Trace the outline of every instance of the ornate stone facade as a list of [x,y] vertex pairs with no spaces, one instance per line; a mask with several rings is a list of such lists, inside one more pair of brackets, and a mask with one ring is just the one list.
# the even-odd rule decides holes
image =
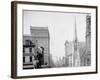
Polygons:
[[[84,38],[86,38],[85,42],[78,42],[77,37],[77,33],[76,35],[77,32],[75,27],[75,35],[74,40],[75,41],[71,42],[66,41],[65,44],[65,50],[66,62],[66,66],[90,66],[91,64],[91,17],[89,13],[86,17],[86,37]],[[76,24],[75,22],[75,26],[76,28]]]
[[30,27],[32,38],[32,42],[33,42],[37,43],[38,47],[43,47],[44,49],[44,64],[47,64],[49,67],[50,63],[49,61],[51,61],[49,59],[50,55],[49,51],[50,53],[49,48],[50,44],[49,46],[50,42],[48,41],[50,40],[48,28],[46,27]]
[[[39,51],[42,53],[43,53],[43,59],[41,59],[41,63],[43,66],[44,64],[46,68],[48,66],[49,67],[50,66],[50,62],[49,57],[50,59],[49,46],[49,32],[47,27],[32,27],[31,25],[30,29],[31,35],[24,35],[23,38],[23,62],[24,68],[32,68],[33,64],[34,61],[35,63],[34,56],[35,54],[36,56],[36,47],[38,50]],[[44,52],[41,52],[42,51]],[[25,66],[26,65],[28,66]]]
[[85,66],[90,66],[91,64],[91,16],[88,14],[86,17],[86,48],[85,61]]

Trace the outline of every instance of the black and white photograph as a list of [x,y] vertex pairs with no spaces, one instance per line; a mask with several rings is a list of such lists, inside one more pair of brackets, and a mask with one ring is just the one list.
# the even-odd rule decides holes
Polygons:
[[33,11],[23,10],[23,49],[23,69],[38,69],[43,68],[68,67],[76,67],[87,66],[91,66],[91,14],[87,13],[78,13],[72,12],[74,13],[68,12],[63,12],[37,11]]
[[35,77],[55,76],[72,75],[86,74],[97,73],[97,7],[95,6],[73,5],[65,4],[39,3],[31,2],[18,2],[14,1],[16,2],[12,2],[12,14],[13,18],[12,19],[12,75],[14,78]]

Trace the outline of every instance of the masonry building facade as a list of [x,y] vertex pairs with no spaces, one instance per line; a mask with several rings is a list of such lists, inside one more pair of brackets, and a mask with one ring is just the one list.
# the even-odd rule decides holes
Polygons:
[[42,52],[42,57],[40,61],[41,61],[41,64],[42,68],[44,64],[45,66],[44,67],[49,67],[50,66],[50,62],[49,57],[50,57],[49,50],[49,32],[47,27],[32,27],[31,25],[30,30],[31,35],[24,35],[23,38],[23,69],[27,69],[30,68],[28,69],[34,68],[34,65],[32,64],[36,63],[36,61],[38,60],[34,59],[37,54],[36,55],[37,52],[36,51],[40,52],[41,54]]

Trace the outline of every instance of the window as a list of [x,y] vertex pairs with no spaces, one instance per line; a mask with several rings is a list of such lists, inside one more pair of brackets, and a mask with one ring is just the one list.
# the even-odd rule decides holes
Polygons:
[[29,48],[25,48],[25,52],[26,54],[29,53]]
[[30,60],[29,56],[26,56],[25,58],[25,62],[28,63],[30,62]]
[[70,68],[72,65],[72,56],[69,56],[69,61],[68,59],[69,63]]
[[87,64],[88,66],[91,65],[91,62],[89,58],[87,60]]
[[35,51],[34,48],[32,48],[32,52],[34,55]]
[[23,46],[23,54],[25,52],[25,48]]
[[32,52],[32,48],[30,48],[30,54]]
[[32,41],[30,40],[25,40],[25,45],[32,45]]
[[30,62],[32,62],[32,56],[30,56]]
[[23,57],[23,63],[25,63],[25,57]]

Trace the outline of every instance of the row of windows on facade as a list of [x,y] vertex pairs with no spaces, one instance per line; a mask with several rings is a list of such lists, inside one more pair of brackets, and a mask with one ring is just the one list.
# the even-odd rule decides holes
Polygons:
[[26,47],[28,48],[23,48],[23,53],[34,53],[35,52],[34,48],[32,48]]
[[[27,57],[25,57],[25,56],[23,57],[23,61],[25,63],[25,62],[33,62],[33,57],[32,56],[27,56]],[[26,58],[29,58],[26,60]],[[28,60],[28,61],[27,61]]]
[[[23,53],[27,53],[25,54],[31,53],[35,53],[35,48],[31,47],[23,47]],[[44,52],[47,52],[47,49],[45,48]]]

